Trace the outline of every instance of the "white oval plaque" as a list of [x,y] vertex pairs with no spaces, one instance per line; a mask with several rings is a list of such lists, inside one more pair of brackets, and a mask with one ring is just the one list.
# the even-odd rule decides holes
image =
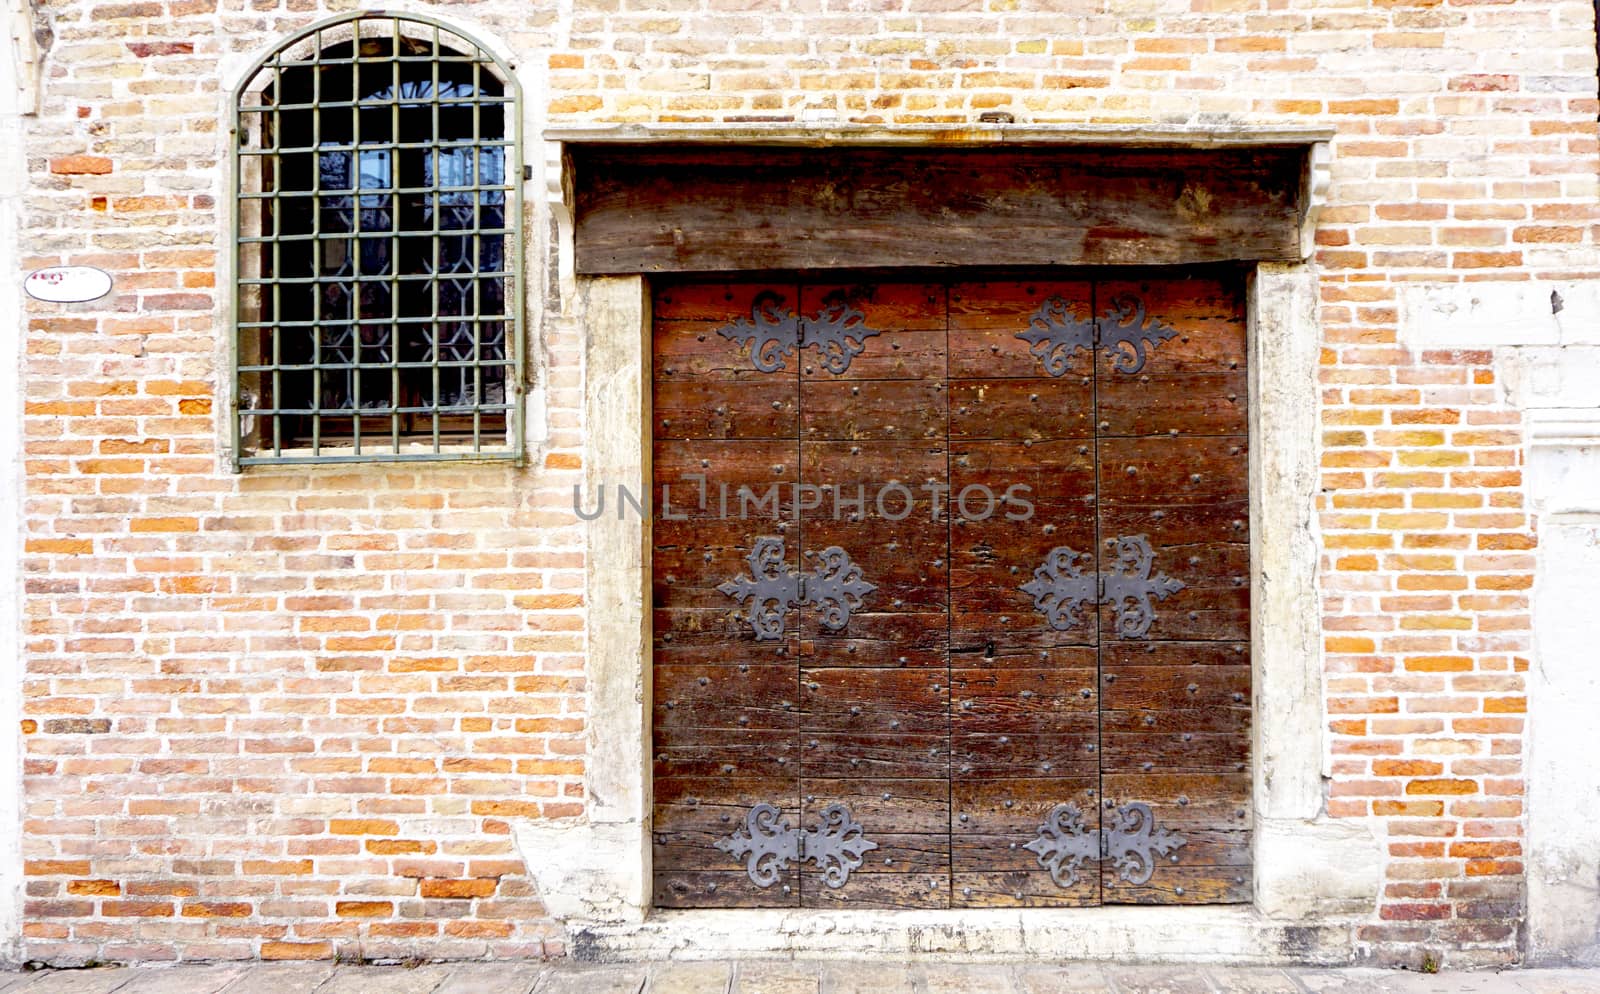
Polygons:
[[34,271],[25,278],[24,288],[28,295],[36,299],[54,302],[83,302],[95,300],[106,295],[112,287],[112,278],[107,272],[91,267],[68,266],[47,268]]

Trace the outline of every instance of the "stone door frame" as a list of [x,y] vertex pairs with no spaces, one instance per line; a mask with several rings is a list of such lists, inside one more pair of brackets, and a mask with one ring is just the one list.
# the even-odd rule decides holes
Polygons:
[[[587,524],[588,692],[587,817],[577,824],[518,822],[512,830],[549,913],[567,927],[572,952],[581,958],[712,957],[736,954],[851,956],[929,952],[967,958],[1034,957],[1344,963],[1353,957],[1355,925],[1370,918],[1377,903],[1383,860],[1381,847],[1365,821],[1328,819],[1323,786],[1327,756],[1315,505],[1319,476],[1319,294],[1316,273],[1306,264],[1262,262],[1247,277],[1250,390],[1251,577],[1253,688],[1252,796],[1255,901],[1253,905],[972,911],[656,910],[651,908],[650,523],[648,514],[616,513],[615,493],[620,484],[650,507],[650,287],[644,275],[573,279],[567,315],[584,334],[585,391],[584,459],[586,495],[608,489],[607,513]],[[1301,233],[1308,254],[1312,216]]]

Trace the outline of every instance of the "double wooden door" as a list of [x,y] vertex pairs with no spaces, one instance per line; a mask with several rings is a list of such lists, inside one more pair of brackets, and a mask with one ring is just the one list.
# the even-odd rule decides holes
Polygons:
[[1243,902],[1250,898],[1249,779],[1250,716],[1246,339],[1239,283],[1225,275],[1196,273],[1145,278],[913,282],[681,282],[656,288],[653,332],[654,890],[657,906],[914,907]]

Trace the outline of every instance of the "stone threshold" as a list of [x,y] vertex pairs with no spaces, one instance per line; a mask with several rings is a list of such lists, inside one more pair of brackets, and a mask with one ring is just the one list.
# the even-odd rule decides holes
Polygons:
[[651,911],[641,922],[567,923],[573,958],[594,963],[758,957],[837,959],[937,956],[941,962],[1078,961],[1255,965],[1347,965],[1355,959],[1354,935],[1358,919],[1327,917],[1309,921],[1270,920],[1251,907],[1202,906],[1196,907],[1107,907],[1060,909],[863,910],[740,909]]

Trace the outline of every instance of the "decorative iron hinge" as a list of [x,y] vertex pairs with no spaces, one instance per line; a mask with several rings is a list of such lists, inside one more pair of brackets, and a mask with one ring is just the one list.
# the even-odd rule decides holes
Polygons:
[[1030,352],[1040,359],[1046,371],[1053,377],[1063,376],[1068,370],[1072,354],[1079,350],[1092,350],[1098,344],[1118,372],[1132,374],[1143,370],[1148,350],[1176,336],[1178,331],[1157,319],[1148,317],[1144,302],[1133,294],[1114,296],[1098,321],[1076,318],[1064,297],[1053,296],[1045,300],[1030,319],[1029,327],[1015,336],[1030,343]]
[[822,612],[821,623],[832,631],[843,630],[853,612],[863,606],[863,598],[878,588],[864,580],[862,571],[841,547],[831,546],[819,551],[817,564],[810,574],[784,571],[785,545],[782,537],[758,537],[747,557],[750,575],[736,577],[720,585],[717,589],[742,604],[748,602],[746,617],[758,641],[780,639],[784,631],[784,614],[792,606],[809,604]]
[[823,882],[832,889],[844,886],[850,873],[863,864],[865,853],[878,848],[878,844],[864,838],[864,828],[854,820],[844,804],[829,804],[821,813],[821,822],[813,829],[792,829],[779,810],[769,803],[759,803],[748,811],[744,827],[714,843],[716,848],[745,863],[747,875],[760,889],[774,886],[790,863],[813,862],[822,872]]
[[1185,837],[1156,826],[1152,809],[1145,802],[1133,802],[1117,808],[1109,814],[1114,824],[1092,832],[1085,828],[1080,810],[1072,802],[1055,805],[1038,829],[1038,837],[1024,846],[1037,855],[1040,865],[1049,869],[1052,879],[1059,887],[1067,888],[1077,884],[1082,863],[1089,860],[1113,860],[1121,879],[1136,886],[1147,883],[1153,874],[1155,856],[1165,856],[1186,843]]
[[1094,602],[1117,606],[1117,633],[1124,639],[1141,638],[1147,634],[1155,618],[1151,597],[1161,601],[1185,588],[1184,582],[1161,573],[1151,576],[1155,555],[1146,535],[1121,536],[1115,540],[1117,556],[1112,572],[1085,575],[1079,565],[1090,557],[1060,545],[1048,553],[1043,564],[1035,569],[1033,579],[1021,586],[1021,590],[1031,596],[1052,629],[1067,631],[1081,622],[1080,609],[1085,603]]
[[849,305],[842,295],[835,293],[824,299],[822,310],[814,319],[806,319],[782,306],[783,297],[767,290],[755,297],[749,318],[740,318],[717,330],[718,334],[731,341],[750,345],[751,360],[758,371],[772,373],[785,368],[784,356],[794,354],[797,348],[816,348],[821,354],[820,362],[830,373],[841,374],[848,369],[854,357],[864,351],[866,339],[881,334],[880,330],[866,326],[863,312]]

